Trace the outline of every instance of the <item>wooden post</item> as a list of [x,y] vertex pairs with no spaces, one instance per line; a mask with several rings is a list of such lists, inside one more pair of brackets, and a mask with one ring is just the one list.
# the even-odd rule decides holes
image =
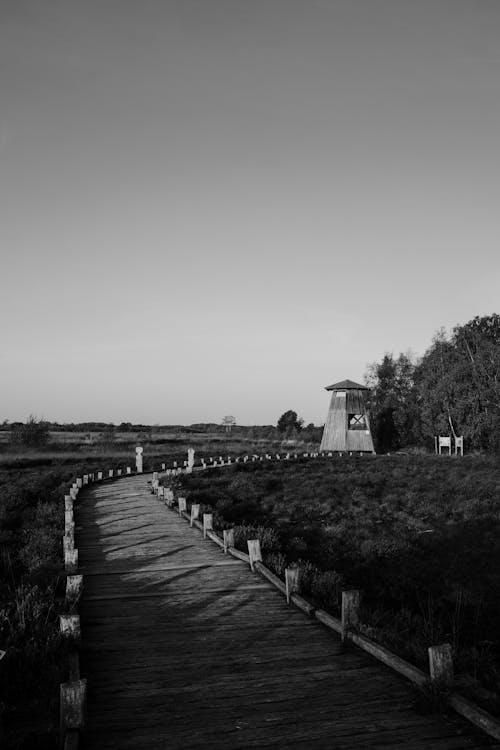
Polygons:
[[78,491],[77,489],[72,487],[70,490],[70,495],[69,495],[72,500],[75,501],[77,497]]
[[73,573],[77,571],[78,565],[78,549],[74,549],[65,551],[65,568],[68,573]]
[[200,505],[198,504],[192,504],[191,507],[190,523],[190,527],[192,527],[194,522],[195,519],[196,521],[199,517]]
[[74,545],[74,538],[69,535],[63,535],[63,546],[64,558],[66,561],[68,554],[72,553],[75,548]]
[[117,470],[117,476],[121,476],[122,474],[122,470],[121,468]]
[[213,528],[213,514],[209,514],[205,513],[203,515],[203,537],[206,538],[208,530],[212,530]]
[[69,603],[74,603],[78,601],[81,595],[83,588],[83,577],[80,573],[80,575],[71,575],[67,576],[66,581],[66,601]]
[[88,485],[89,481],[89,476],[87,475],[83,475],[83,485]]
[[102,471],[98,471],[97,474],[97,480],[100,481],[101,481],[103,477],[103,473]]
[[257,562],[262,561],[262,558],[259,538],[254,540],[247,540],[247,543],[250,561],[250,565],[252,572],[254,569],[254,564]]
[[161,470],[164,471],[165,471],[165,463],[162,463],[161,466]]
[[67,730],[82,730],[85,725],[86,695],[87,691],[87,681],[85,679],[60,684],[60,711],[61,733],[62,739]]
[[359,610],[360,594],[359,590],[347,590],[342,592],[342,641],[345,641],[350,630],[356,629],[359,623]]
[[187,502],[185,497],[179,497],[178,500],[178,505],[179,515],[180,515],[187,510]]
[[229,547],[234,547],[234,528],[223,530],[224,552],[226,555]]
[[290,598],[291,594],[299,592],[299,574],[300,572],[298,567],[285,568],[285,577],[286,593],[287,603],[290,604]]
[[143,471],[143,458],[142,454],[143,452],[143,448],[139,446],[140,447],[136,447],[136,472],[138,473],[142,473]]
[[110,469],[108,472],[108,476],[109,478],[113,478],[113,469]]
[[132,467],[128,466],[127,465],[126,470],[127,475],[130,475],[131,473],[131,468]]
[[59,615],[61,637],[70,639],[79,642],[81,641],[81,632],[80,619],[79,615]]
[[81,478],[77,478],[76,480],[76,484],[78,489],[82,488],[83,484],[83,479]]
[[432,682],[439,682],[445,685],[451,685],[454,678],[452,647],[449,643],[436,646],[432,646],[428,648],[429,666],[430,676]]
[[152,478],[153,482],[158,480],[159,476],[157,471],[154,471],[152,475]]

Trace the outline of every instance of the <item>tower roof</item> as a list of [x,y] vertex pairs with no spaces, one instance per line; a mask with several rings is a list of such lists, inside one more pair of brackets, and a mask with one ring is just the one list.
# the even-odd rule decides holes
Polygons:
[[347,379],[326,387],[325,390],[329,391],[342,390],[370,390],[367,386],[359,384],[353,381]]

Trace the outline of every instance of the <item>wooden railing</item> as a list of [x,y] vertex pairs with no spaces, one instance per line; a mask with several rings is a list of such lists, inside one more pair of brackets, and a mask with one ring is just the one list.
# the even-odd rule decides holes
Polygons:
[[[157,473],[151,485],[151,491],[172,510],[179,513],[188,523],[203,532],[203,537],[217,544],[223,551],[249,564],[251,570],[259,573],[277,588],[286,598],[288,603],[293,604],[309,615],[340,635],[343,641],[350,641],[418,686],[436,685],[443,689],[445,700],[454,710],[493,737],[500,741],[500,721],[453,690],[454,676],[452,649],[450,644],[431,645],[428,649],[429,672],[427,673],[411,664],[360,632],[360,590],[343,590],[342,595],[340,620],[300,595],[300,570],[296,567],[285,568],[284,581],[263,564],[259,539],[247,540],[248,554],[234,547],[235,529],[224,529],[220,537],[213,529],[213,514],[205,512],[199,520],[200,506],[194,503],[188,510],[186,497],[176,496],[171,486],[161,484]],[[165,479],[176,475],[166,470]]]

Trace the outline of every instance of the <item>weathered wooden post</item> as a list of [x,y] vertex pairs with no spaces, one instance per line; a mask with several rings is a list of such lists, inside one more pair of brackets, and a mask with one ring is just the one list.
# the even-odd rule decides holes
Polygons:
[[71,559],[71,555],[75,548],[74,543],[74,539],[72,536],[64,534],[63,539],[63,550],[65,562],[67,559]]
[[213,530],[213,514],[209,514],[205,513],[203,515],[203,537],[206,538],[208,529],[209,530]]
[[454,675],[452,647],[448,642],[437,646],[432,646],[428,648],[429,666],[431,681],[440,683],[448,686],[453,683]]
[[300,572],[298,567],[291,567],[285,569],[285,577],[286,593],[287,603],[290,604],[290,598],[293,593],[299,593],[299,576]]
[[131,468],[132,467],[128,466],[126,468],[126,474],[129,475],[131,474]]
[[187,473],[191,473],[194,465],[195,457],[195,451],[193,448],[189,448],[188,451],[187,469]]
[[143,452],[143,448],[139,446],[135,448],[136,452],[136,472],[139,473],[143,473],[143,458],[142,454]]
[[350,630],[356,629],[359,623],[359,612],[360,594],[359,590],[347,590],[342,592],[342,605],[341,609],[342,617],[342,641],[345,641]]
[[102,471],[98,471],[97,474],[97,480],[100,481],[103,479],[103,473]]
[[67,576],[66,581],[66,589],[65,598],[68,603],[73,604],[77,602],[81,596],[83,588],[83,577],[80,573],[79,575],[71,575]]
[[87,475],[83,475],[83,485],[88,485],[89,481],[89,476]]
[[262,558],[259,538],[254,540],[247,540],[247,544],[248,548],[250,565],[252,572],[254,569],[254,564],[257,562],[261,562]]
[[223,542],[224,546],[223,548],[225,555],[230,547],[234,547],[234,528],[230,528],[232,529],[227,529],[223,530]]
[[83,479],[81,478],[77,478],[76,481],[76,485],[78,489],[82,488],[83,484]]
[[108,477],[110,478],[114,478],[113,477],[114,472],[113,469],[109,469],[108,473]]
[[80,619],[79,615],[59,615],[60,627],[60,633],[63,638],[67,638],[79,643],[81,640],[81,632]]
[[192,504],[191,507],[190,523],[190,527],[192,527],[194,523],[194,521],[198,519],[199,518],[200,506],[199,504]]
[[86,678],[60,684],[60,709],[61,739],[63,742],[65,733],[72,730],[80,731],[84,729],[85,720],[87,684]]
[[71,549],[65,550],[64,556],[65,562],[65,570],[69,573],[75,573],[78,567],[78,549]]
[[122,474],[122,470],[120,467],[117,471],[117,476],[119,476],[119,478]]
[[187,510],[187,502],[185,497],[179,497],[178,500],[178,507],[179,515],[180,515]]

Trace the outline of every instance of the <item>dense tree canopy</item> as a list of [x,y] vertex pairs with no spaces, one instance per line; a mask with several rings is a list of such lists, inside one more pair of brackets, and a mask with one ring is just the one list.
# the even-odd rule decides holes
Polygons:
[[500,447],[500,315],[494,314],[489,316],[477,317],[462,326],[456,326],[449,336],[443,329],[436,334],[430,347],[417,363],[410,354],[400,354],[398,358],[386,353],[380,363],[369,365],[366,380],[371,389],[370,402],[372,429],[377,451],[384,452],[411,445],[432,446],[435,435],[463,436],[469,448],[495,450]]

